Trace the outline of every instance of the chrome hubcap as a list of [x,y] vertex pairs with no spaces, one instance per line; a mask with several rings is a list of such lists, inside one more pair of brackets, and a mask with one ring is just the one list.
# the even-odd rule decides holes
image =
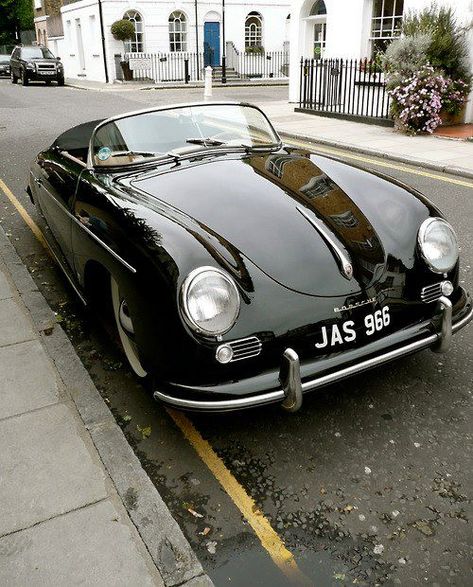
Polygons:
[[134,334],[134,329],[132,320],[129,313],[128,307],[125,300],[122,300],[120,304],[119,311],[119,316],[120,324],[127,334],[133,336]]

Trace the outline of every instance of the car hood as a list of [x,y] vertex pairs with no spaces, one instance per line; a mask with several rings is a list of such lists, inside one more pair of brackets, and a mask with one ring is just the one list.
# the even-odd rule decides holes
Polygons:
[[[321,157],[315,157],[305,152],[280,152],[276,154],[261,154],[242,157],[218,157],[210,161],[184,162],[170,170],[144,174],[131,181],[133,187],[156,198],[189,216],[214,235],[218,235],[240,251],[270,277],[285,287],[303,293],[320,296],[335,296],[352,294],[368,288],[382,279],[385,273],[388,256],[383,246],[381,236],[390,220],[378,212],[374,214],[376,222],[370,216],[369,199],[352,197],[358,192],[356,183],[344,191],[325,167],[338,171],[346,165]],[[353,270],[351,278],[345,276],[339,255],[351,263]],[[390,187],[390,183],[373,176],[378,183]],[[371,174],[356,170],[366,176]]]

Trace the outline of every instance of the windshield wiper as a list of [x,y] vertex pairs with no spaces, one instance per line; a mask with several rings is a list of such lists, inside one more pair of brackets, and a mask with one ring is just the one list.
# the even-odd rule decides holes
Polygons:
[[112,152],[110,156],[112,157],[119,156],[148,156],[152,157],[157,156],[160,154],[158,153],[148,151],[128,150],[126,151],[116,151]]
[[187,143],[206,146],[219,146],[225,144],[225,143],[226,142],[215,139],[209,138],[190,138],[186,139],[186,143]]

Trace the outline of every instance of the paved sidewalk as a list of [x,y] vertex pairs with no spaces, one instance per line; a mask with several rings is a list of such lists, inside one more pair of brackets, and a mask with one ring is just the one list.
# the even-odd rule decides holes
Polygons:
[[71,345],[0,226],[0,586],[39,585],[178,585],[207,586],[211,583],[158,493],[146,475],[80,362]]
[[473,178],[473,142],[453,140],[437,136],[424,135],[411,137],[397,131],[393,128],[301,113],[294,112],[295,105],[279,101],[275,102],[265,102],[261,106],[281,134],[318,143],[347,149],[371,155],[385,157],[406,163],[415,164],[432,169]]
[[[108,83],[91,81],[84,79],[66,78],[66,86],[72,87],[78,89],[88,90],[120,92],[146,90],[186,90],[190,88],[204,88],[204,81],[191,82],[187,84],[180,82],[165,82],[158,84],[151,82],[141,82],[137,81]],[[282,86],[288,86],[288,81],[283,79],[263,79],[253,78],[251,79],[242,79],[230,80],[223,84],[215,78],[213,81],[212,88],[243,87]]]

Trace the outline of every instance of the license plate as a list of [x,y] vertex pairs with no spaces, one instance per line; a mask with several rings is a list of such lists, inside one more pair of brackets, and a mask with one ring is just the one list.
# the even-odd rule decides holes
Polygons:
[[39,74],[44,75],[55,75],[55,72],[53,71],[38,71]]
[[348,320],[328,326],[323,326],[321,330],[320,336],[315,344],[316,349],[322,349],[328,347],[332,348],[345,343],[350,343],[356,341],[357,337],[357,332],[362,333],[369,337],[381,332],[390,324],[391,320],[389,306],[385,306],[381,309],[379,309],[372,313],[366,315],[357,323],[353,320]]

